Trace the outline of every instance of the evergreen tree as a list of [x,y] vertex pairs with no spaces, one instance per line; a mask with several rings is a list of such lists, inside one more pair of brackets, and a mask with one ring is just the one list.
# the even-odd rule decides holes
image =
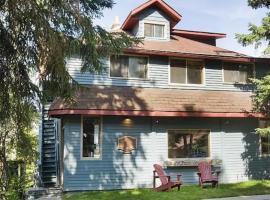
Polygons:
[[[116,54],[121,52],[121,50],[139,42],[137,38],[132,38],[123,32],[115,33],[109,33],[101,27],[93,24],[93,19],[102,17],[102,11],[107,8],[111,8],[114,4],[113,0],[0,0],[0,177],[0,199],[6,199],[6,192],[9,188],[8,170],[7,163],[7,150],[11,147],[19,151],[32,148],[22,141],[32,125],[34,117],[37,112],[37,106],[44,97],[40,90],[41,86],[46,88],[45,92],[49,91],[51,96],[56,96],[69,97],[74,86],[70,83],[74,82],[65,68],[65,59],[74,53],[81,56],[83,62],[82,71],[97,72],[102,71],[102,65],[100,59],[112,53]],[[39,86],[34,83],[32,77],[37,77]],[[25,154],[19,152],[21,156]]]

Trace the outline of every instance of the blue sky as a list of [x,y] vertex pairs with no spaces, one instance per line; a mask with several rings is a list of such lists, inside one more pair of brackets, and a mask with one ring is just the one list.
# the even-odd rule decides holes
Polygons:
[[[175,28],[183,29],[227,33],[227,38],[218,40],[217,46],[236,51],[253,56],[260,56],[262,53],[263,47],[256,50],[253,46],[243,47],[239,44],[235,38],[235,33],[246,33],[248,30],[248,26],[249,22],[259,25],[263,16],[264,16],[267,11],[266,9],[261,9],[255,10],[247,6],[247,0],[175,0],[166,0],[167,3],[180,13],[183,17],[181,22]],[[115,0],[115,6],[111,9],[104,10],[103,17],[94,21],[96,23],[106,28],[110,28],[115,16],[119,16],[121,23],[123,22],[131,10],[143,3],[147,0]]]

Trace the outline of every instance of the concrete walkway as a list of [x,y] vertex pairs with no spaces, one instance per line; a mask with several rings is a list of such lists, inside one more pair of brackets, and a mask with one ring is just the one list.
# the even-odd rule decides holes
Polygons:
[[[222,198],[210,199],[213,200],[270,200],[270,195],[258,195],[254,196],[244,196],[236,197]],[[210,200],[209,198],[208,200]]]
[[61,200],[62,199],[61,195],[48,195],[44,196],[40,198],[36,199],[39,200]]

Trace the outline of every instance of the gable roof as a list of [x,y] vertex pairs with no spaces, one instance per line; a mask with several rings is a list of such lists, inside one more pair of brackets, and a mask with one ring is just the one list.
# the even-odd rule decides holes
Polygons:
[[138,20],[137,15],[138,17],[138,14],[147,9],[154,6],[157,7],[167,14],[170,17],[171,21],[171,28],[173,27],[181,20],[182,16],[170,6],[165,2],[162,0],[150,0],[136,8],[130,12],[128,16],[124,22],[121,28],[123,30],[127,30],[131,29]]
[[93,115],[108,115],[131,116],[146,116],[169,117],[251,117],[263,117],[260,114],[252,113],[252,105],[251,92],[247,92],[217,91],[197,90],[166,89],[154,88],[113,87],[108,86],[93,86],[86,88],[84,88],[76,93],[72,103],[65,102],[63,99],[59,98],[52,104],[49,110],[49,115],[53,116],[68,115],[78,115],[82,114]]

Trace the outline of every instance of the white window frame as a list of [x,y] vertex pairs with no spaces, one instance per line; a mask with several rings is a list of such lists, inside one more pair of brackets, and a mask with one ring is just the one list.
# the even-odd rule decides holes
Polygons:
[[[200,86],[205,86],[205,61],[200,59],[196,59],[180,58],[171,57],[169,58],[168,73],[168,77],[169,75],[168,79],[169,85],[176,86],[197,86],[202,87]],[[187,71],[188,66],[187,65],[187,61],[201,61],[203,62],[202,77],[202,83],[200,84],[195,84],[187,83],[187,73],[188,69]],[[186,62],[186,71],[185,69],[186,75],[186,83],[172,83],[171,80],[171,60],[185,60]]]
[[[234,85],[234,84],[245,85],[250,85],[250,83],[246,82],[225,82],[225,78],[224,75],[225,77],[224,68],[224,63],[228,63],[224,61],[222,61],[222,80],[223,84]],[[227,61],[230,63],[237,63],[242,64],[240,63],[251,65],[253,69],[252,72],[252,76],[253,76],[252,78],[256,77],[255,63],[247,63],[239,62],[235,62],[231,61],[233,62]]]
[[[142,25],[143,26],[142,29],[142,37],[147,38],[145,39],[156,40],[162,40],[169,39],[168,35],[169,33],[167,32],[168,28],[168,23],[164,22],[157,21],[147,20],[143,20]],[[160,25],[164,26],[164,30],[163,30],[164,32],[163,37],[153,37],[145,36],[145,24],[153,24]]]
[[[103,141],[103,117],[101,116],[87,116],[81,115],[81,119],[79,120],[81,120],[80,127],[81,128],[80,135],[80,160],[86,161],[93,160],[102,160],[102,151],[103,145],[102,147]],[[100,156],[98,157],[83,157],[83,119],[84,117],[88,117],[99,118],[100,120],[100,128],[99,126],[100,132],[100,139],[99,144],[100,152]]]
[[[270,157],[270,152],[268,153],[263,153],[262,150],[262,144],[261,140],[262,136],[259,136],[259,155],[262,157]],[[268,141],[270,145],[270,138],[268,138]]]
[[[165,38],[165,25],[163,24],[151,23],[145,22],[144,25],[144,37],[151,38]],[[146,36],[145,33],[145,25],[148,24],[152,26],[153,26],[153,36]],[[158,37],[160,36],[156,36],[156,26],[160,26],[164,29],[162,29],[162,35],[164,36]]]
[[146,66],[147,70],[146,77],[144,78],[129,77],[129,68],[127,72],[128,72],[128,77],[117,77],[111,76],[111,56],[112,56],[114,55],[109,56],[109,78],[116,79],[132,80],[150,80],[149,77],[149,56],[138,55],[126,54],[120,54],[119,56],[137,57],[142,58],[146,58],[147,60],[147,64]]
[[[211,143],[212,145],[211,134],[211,129],[192,129],[184,128],[180,128],[178,129],[167,129],[167,147],[166,145],[167,153],[167,160],[170,161],[177,161],[190,160],[194,160],[211,159],[212,157],[212,147]],[[208,137],[208,148],[209,154],[208,152],[208,157],[189,158],[169,158],[169,131],[184,131],[182,130],[195,131],[202,130],[207,131],[209,132]]]

